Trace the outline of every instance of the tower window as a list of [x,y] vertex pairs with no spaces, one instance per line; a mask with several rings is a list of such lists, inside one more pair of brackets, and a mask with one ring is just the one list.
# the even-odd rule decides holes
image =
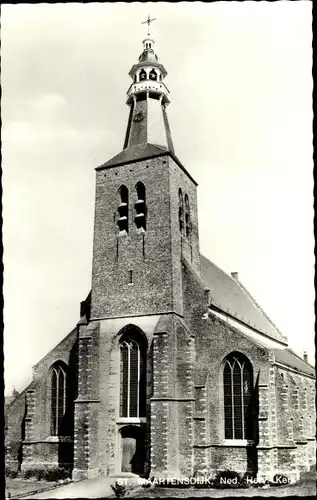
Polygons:
[[66,369],[59,364],[55,364],[52,369],[51,380],[51,435],[56,436],[60,435],[62,426],[66,411]]
[[133,271],[131,270],[129,270],[129,284],[133,284]]
[[253,379],[252,367],[248,359],[238,354],[228,356],[225,362],[223,375],[224,395],[225,439],[253,439],[254,435],[253,430],[253,422],[254,422],[252,405]]
[[127,332],[123,334],[120,340],[121,375],[120,392],[120,416],[125,418],[134,417],[144,417],[146,413],[146,342],[142,335],[133,329],[133,327],[128,328]]
[[153,69],[152,69],[149,74],[149,79],[152,80],[157,80],[157,74],[155,70]]
[[146,73],[144,69],[143,68],[140,72],[139,76],[139,80],[142,81],[147,79],[147,77]]
[[183,234],[184,230],[184,205],[182,191],[183,190],[179,189],[179,210],[178,214],[179,218],[179,229],[182,234]]
[[129,203],[129,197],[128,190],[126,186],[122,185],[119,189],[118,193],[119,195],[118,215],[119,215],[117,223],[120,233],[128,233],[129,227],[128,221]]
[[191,234],[191,224],[190,209],[189,200],[187,194],[185,194],[185,233],[187,238],[190,238]]
[[135,219],[135,223],[138,229],[145,231],[146,229],[147,210],[146,201],[146,192],[144,184],[142,182],[138,182],[135,188],[136,193],[137,197],[137,200],[135,204],[135,212],[136,210]]

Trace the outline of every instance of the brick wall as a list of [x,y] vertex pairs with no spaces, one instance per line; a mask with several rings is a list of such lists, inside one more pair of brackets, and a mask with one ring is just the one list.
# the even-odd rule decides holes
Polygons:
[[[199,267],[199,254],[196,187],[186,173],[168,155],[97,171],[92,288],[92,318],[120,317],[164,313],[173,311],[182,314],[181,271],[180,255],[181,251],[181,238],[178,219],[178,191],[180,187],[188,195],[191,208],[192,229],[191,240],[193,266]],[[136,195],[135,186],[140,180],[146,187],[147,223],[145,232],[138,231],[134,222]],[[120,234],[117,224],[118,216],[118,191],[121,185],[125,185],[129,190],[129,234]],[[133,284],[129,282],[129,271],[133,272]]]

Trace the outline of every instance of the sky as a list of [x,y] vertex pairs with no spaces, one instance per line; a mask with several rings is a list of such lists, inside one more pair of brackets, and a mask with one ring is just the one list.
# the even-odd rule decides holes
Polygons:
[[156,18],[150,31],[155,40],[155,50],[168,72],[165,82],[171,93],[171,103],[167,109],[176,154],[198,183],[198,210],[201,253],[227,272],[238,271],[240,279],[287,338],[291,347],[301,355],[307,350],[310,362],[314,362],[314,284],[312,94],[312,2],[193,2],[54,4],[15,4],[2,6],[2,45],[1,49],[4,282],[4,342],[6,395],[11,393],[13,386],[20,392],[31,379],[32,366],[72,330],[79,318],[79,303],[86,298],[91,286],[91,275],[95,182],[95,168],[122,150],[128,113],[125,96],[131,81],[128,73],[142,51],[142,41],[146,34],[146,25],[141,24],[149,15]]

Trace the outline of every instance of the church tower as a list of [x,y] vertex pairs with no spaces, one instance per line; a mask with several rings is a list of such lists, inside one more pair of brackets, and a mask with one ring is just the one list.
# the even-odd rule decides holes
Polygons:
[[148,35],[143,42],[143,51],[129,72],[132,82],[127,92],[127,102],[129,113],[123,150],[109,161],[97,168],[92,292],[92,319],[97,319],[171,313],[183,315],[181,293],[181,257],[183,253],[198,273],[200,269],[197,216],[196,183],[175,155],[166,109],[170,102],[169,91],[165,83],[166,71],[154,51],[154,40]]
[[[154,40],[148,35],[143,42],[143,51],[129,72],[132,82],[127,91],[128,119],[122,151],[102,165],[96,168],[96,191],[91,306],[89,320],[79,325],[79,392],[75,404],[75,431],[74,478],[91,476],[96,473],[113,475],[132,472],[141,475],[190,473],[192,466],[192,448],[193,378],[194,340],[182,323],[184,313],[182,271],[184,259],[196,274],[200,273],[197,209],[196,183],[175,154],[166,109],[170,102],[169,91],[165,83],[167,72],[154,50]],[[188,426],[179,428],[177,422],[188,421]],[[89,427],[89,435],[84,431]]]

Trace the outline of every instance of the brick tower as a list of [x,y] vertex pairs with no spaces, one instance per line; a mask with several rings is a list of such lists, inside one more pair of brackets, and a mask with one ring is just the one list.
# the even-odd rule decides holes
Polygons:
[[[89,324],[79,326],[79,394],[75,404],[75,435],[77,430],[74,477],[83,477],[97,473],[97,469],[106,474],[136,473],[141,474],[191,473],[192,434],[190,425],[193,400],[192,364],[194,348],[193,339],[178,328],[183,315],[182,268],[182,255],[186,258],[196,272],[200,272],[197,212],[196,183],[175,155],[166,110],[169,101],[169,91],[164,82],[167,73],[153,49],[154,41],[149,35],[143,42],[143,51],[138,61],[129,72],[132,82],[127,92],[127,104],[130,108],[123,151],[97,169],[91,307]],[[188,420],[188,429],[178,429],[178,421]],[[178,449],[180,440],[184,446],[183,457]],[[131,466],[129,453],[137,457]]]

